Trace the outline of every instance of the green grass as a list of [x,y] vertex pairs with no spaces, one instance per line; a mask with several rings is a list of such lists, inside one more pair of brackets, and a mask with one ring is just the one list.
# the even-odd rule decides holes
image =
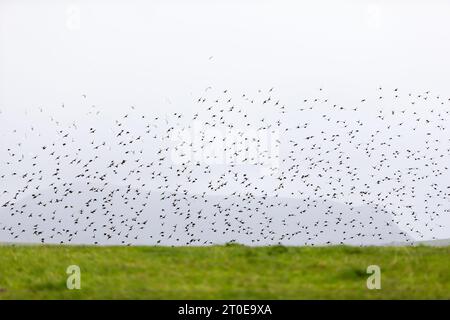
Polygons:
[[[0,299],[427,299],[431,298],[450,299],[450,247],[322,247],[265,247],[253,248],[235,245],[228,246],[198,247],[94,247],[72,246],[0,246]],[[382,273],[382,290],[367,290],[366,285],[367,276],[366,269],[368,265],[380,265]],[[67,290],[66,285],[66,268],[70,265],[78,265],[81,269],[81,290]]]

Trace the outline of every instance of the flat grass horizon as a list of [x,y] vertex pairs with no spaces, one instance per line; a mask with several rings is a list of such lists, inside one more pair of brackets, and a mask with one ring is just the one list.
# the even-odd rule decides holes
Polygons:
[[[300,247],[280,246],[250,247],[236,244],[220,246],[191,247],[136,246],[19,245],[0,245],[0,299],[300,299],[450,299],[450,246],[442,247],[413,246],[403,247],[360,247],[346,246]],[[81,270],[81,290],[69,290],[65,284],[69,275],[65,272],[70,265],[78,265]],[[378,265],[381,269],[381,290],[367,290],[366,282],[369,275],[366,268],[370,265]]]

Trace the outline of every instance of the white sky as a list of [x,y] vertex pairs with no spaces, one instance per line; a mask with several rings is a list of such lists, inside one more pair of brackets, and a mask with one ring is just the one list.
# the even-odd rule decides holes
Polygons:
[[187,107],[190,96],[209,86],[249,91],[256,88],[274,86],[283,92],[284,100],[302,97],[307,92],[321,87],[345,97],[351,94],[361,94],[378,86],[402,87],[408,90],[433,90],[444,94],[447,87],[446,79],[450,71],[450,1],[378,1],[372,0],[264,1],[139,1],[25,1],[1,0],[0,5],[0,55],[1,79],[0,94],[1,108],[24,108],[39,104],[49,107],[79,96],[80,92],[87,93],[99,103],[116,108],[130,104],[147,104],[159,109]]
[[[294,106],[323,87],[329,96],[343,103],[359,101],[381,86],[392,89],[398,87],[407,92],[423,92],[427,90],[448,97],[448,77],[450,73],[450,1],[394,1],[358,0],[280,1],[271,0],[233,1],[206,0],[188,1],[99,0],[92,1],[22,1],[0,0],[0,110],[11,120],[2,124],[4,128],[17,129],[27,126],[22,120],[24,113],[42,106],[50,114],[59,110],[63,102],[67,107],[58,117],[69,121],[82,117],[79,104],[81,94],[86,94],[91,102],[103,108],[103,116],[113,118],[134,104],[148,113],[191,112],[196,108],[195,100],[208,87],[242,93],[275,87],[277,94],[286,105]],[[438,236],[449,237],[448,231],[443,230]]]

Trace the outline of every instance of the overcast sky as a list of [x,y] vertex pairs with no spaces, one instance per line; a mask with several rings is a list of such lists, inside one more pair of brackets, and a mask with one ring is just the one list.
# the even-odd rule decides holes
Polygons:
[[[237,94],[252,93],[274,87],[277,95],[288,106],[295,106],[306,97],[317,95],[321,87],[329,98],[340,103],[353,103],[370,96],[381,86],[387,90],[399,88],[405,92],[422,93],[429,90],[437,95],[449,96],[448,79],[450,72],[450,1],[392,1],[360,0],[277,1],[273,0],[229,1],[210,0],[182,1],[108,1],[104,0],[86,1],[22,1],[0,0],[0,107],[3,133],[30,127],[23,114],[42,107],[49,114],[56,114],[59,120],[68,122],[83,118],[89,106],[80,106],[81,95],[86,94],[90,103],[102,108],[102,119],[112,119],[134,106],[147,115],[174,112],[196,112],[196,99],[209,87],[219,93],[226,89]],[[440,230],[438,237],[450,237],[449,232]],[[418,114],[424,113],[420,106],[416,106]],[[436,132],[437,136],[445,136],[447,132]],[[67,107],[61,112],[62,103]],[[33,118],[37,125],[40,118]],[[446,217],[442,223],[450,223]]]
[[131,104],[147,105],[151,108],[189,108],[190,94],[196,94],[208,86],[232,88],[247,91],[262,87],[274,86],[283,93],[284,100],[293,101],[320,86],[343,97],[361,94],[378,86],[402,87],[408,90],[432,90],[445,94],[450,67],[448,60],[450,52],[450,1],[401,1],[358,0],[280,1],[268,0],[237,1],[201,0],[189,1],[105,1],[21,1],[1,0],[0,5],[0,45],[1,81],[0,94],[1,108],[24,108],[39,104],[50,108],[78,96],[80,92],[87,93],[100,104],[108,104],[112,110]]

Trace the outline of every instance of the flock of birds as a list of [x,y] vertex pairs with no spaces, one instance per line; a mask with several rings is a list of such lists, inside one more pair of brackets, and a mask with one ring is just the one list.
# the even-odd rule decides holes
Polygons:
[[[450,183],[448,167],[450,163],[450,134],[447,125],[450,118],[450,100],[427,91],[419,94],[377,88],[373,96],[342,103],[333,103],[321,88],[316,95],[288,106],[278,99],[275,89],[259,90],[253,94],[235,94],[228,90],[215,91],[209,86],[194,102],[194,110],[153,115],[134,106],[112,120],[100,107],[90,104],[87,95],[82,95],[80,104],[89,109],[80,119],[57,118],[56,111],[50,115],[42,108],[26,113],[19,128],[8,129],[9,119],[5,111],[0,114],[5,139],[0,145],[0,242],[17,242],[119,244],[204,245],[233,242],[255,245],[285,244],[299,245],[411,243],[415,239],[433,239],[438,231],[449,227]],[[59,111],[63,116],[68,107],[63,104]]]

